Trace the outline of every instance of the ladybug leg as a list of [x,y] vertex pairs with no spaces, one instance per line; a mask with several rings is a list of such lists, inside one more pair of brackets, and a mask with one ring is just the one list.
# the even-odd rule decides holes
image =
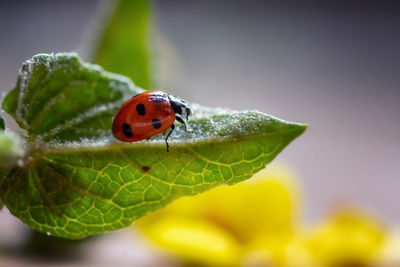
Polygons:
[[177,116],[176,115],[176,120],[184,125],[185,131],[189,133],[193,133],[193,131],[191,131],[187,130],[187,126],[183,119],[181,117]]
[[167,152],[169,152],[169,148],[168,139],[171,134],[174,130],[175,128],[174,124],[172,124],[171,129],[171,130],[167,135],[165,139],[166,144],[167,148]]

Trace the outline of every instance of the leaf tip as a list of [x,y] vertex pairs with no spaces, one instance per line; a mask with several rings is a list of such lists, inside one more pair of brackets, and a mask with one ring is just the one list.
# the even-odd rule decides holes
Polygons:
[[287,122],[287,126],[290,133],[291,139],[293,140],[300,136],[307,130],[308,126],[308,124],[303,123],[291,122]]
[[297,129],[298,135],[299,136],[305,132],[308,128],[309,125],[304,123],[294,123],[297,125]]

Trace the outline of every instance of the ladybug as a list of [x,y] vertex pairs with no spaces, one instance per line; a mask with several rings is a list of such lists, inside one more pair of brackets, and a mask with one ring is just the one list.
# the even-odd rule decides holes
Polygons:
[[189,132],[185,122],[180,115],[185,116],[187,121],[192,112],[189,106],[180,98],[162,91],[147,91],[132,97],[123,104],[119,110],[113,121],[112,132],[115,138],[124,142],[134,142],[150,138],[151,137],[164,132],[169,128],[171,128],[165,139],[167,147],[167,153],[169,150],[168,138],[175,129],[174,124],[175,120],[183,124],[185,128],[185,131]]

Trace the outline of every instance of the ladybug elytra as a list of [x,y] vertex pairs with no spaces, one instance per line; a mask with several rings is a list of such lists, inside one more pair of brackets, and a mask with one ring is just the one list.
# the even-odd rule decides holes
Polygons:
[[186,120],[188,120],[188,116],[192,114],[190,107],[180,98],[162,91],[147,91],[132,97],[122,105],[114,119],[112,129],[113,136],[122,142],[134,142],[146,139],[148,139],[153,136],[165,132],[168,128],[172,128],[165,138],[168,153],[169,149],[168,139],[175,128],[174,124],[175,120],[183,124],[187,132],[187,127],[185,122],[180,116],[186,116]]

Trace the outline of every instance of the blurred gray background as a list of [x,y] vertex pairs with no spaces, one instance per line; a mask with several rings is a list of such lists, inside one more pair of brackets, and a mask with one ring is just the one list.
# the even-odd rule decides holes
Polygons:
[[[299,173],[305,196],[305,218],[312,222],[321,218],[341,203],[350,203],[384,218],[386,222],[400,222],[400,174],[399,170],[400,128],[400,89],[400,8],[395,2],[379,1],[210,1],[158,0],[156,4],[157,18],[156,23],[164,41],[164,68],[160,77],[161,86],[180,95],[186,100],[214,107],[221,106],[236,109],[257,109],[284,119],[309,123],[309,130],[291,145],[276,159],[288,163]],[[88,30],[87,23],[96,12],[97,1],[0,1],[0,91],[5,92],[14,86],[19,67],[23,61],[40,52],[55,52],[77,50]]]

